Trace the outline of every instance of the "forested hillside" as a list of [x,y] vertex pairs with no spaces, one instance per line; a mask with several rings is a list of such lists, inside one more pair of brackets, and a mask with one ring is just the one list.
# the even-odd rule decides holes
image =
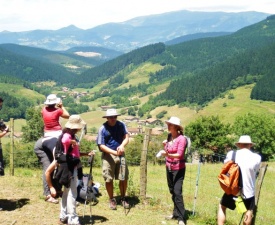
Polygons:
[[[103,64],[103,65],[96,67],[86,71],[71,81],[71,85],[76,84],[79,86],[84,86],[90,83],[90,87],[94,86],[99,82],[110,78],[116,76],[114,75],[119,75],[119,72],[132,65],[133,66],[138,65],[157,55],[161,53],[165,50],[165,46],[162,42],[157,44],[154,44],[143,47],[120,56]],[[122,78],[118,84],[123,83],[124,79],[123,75],[119,76],[121,77]]]
[[20,55],[12,52],[5,49],[0,46],[0,75],[8,75],[16,77],[23,80],[31,82],[46,81],[48,80],[55,81],[59,84],[65,83],[68,80],[72,79],[75,75],[74,73],[67,71],[64,67],[53,64],[29,57]]
[[[167,46],[161,43],[141,48],[130,53],[121,56],[98,67],[89,70],[82,74],[78,83],[85,81],[86,85],[90,82],[94,82],[92,86],[98,82],[108,79],[108,85],[106,85],[99,91],[94,94],[94,98],[89,100],[94,100],[101,97],[110,97],[111,103],[115,104],[120,103],[131,97],[138,96],[143,96],[152,93],[157,85],[166,82],[171,82],[166,91],[153,98],[139,109],[139,115],[143,115],[159,105],[172,105],[177,104],[186,106],[195,104],[203,107],[210,101],[219,96],[225,91],[245,84],[256,83],[255,88],[252,93],[252,98],[275,101],[275,95],[273,85],[275,77],[273,72],[274,68],[275,21],[274,16],[270,16],[265,20],[251,26],[244,28],[233,34],[219,37],[205,38],[186,42],[175,45]],[[128,82],[127,74],[147,63],[152,63],[160,66],[159,70],[149,73],[149,83],[139,83],[135,85],[129,85],[122,89],[115,88]]]

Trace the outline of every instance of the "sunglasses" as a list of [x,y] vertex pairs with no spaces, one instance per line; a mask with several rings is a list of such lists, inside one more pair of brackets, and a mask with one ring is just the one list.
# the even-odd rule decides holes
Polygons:
[[113,119],[117,119],[117,116],[111,116],[107,118]]

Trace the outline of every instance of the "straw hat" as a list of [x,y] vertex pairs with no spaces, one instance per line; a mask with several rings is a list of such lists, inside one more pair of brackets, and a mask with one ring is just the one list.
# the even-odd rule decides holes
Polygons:
[[82,129],[86,124],[81,118],[79,115],[71,115],[69,118],[68,122],[65,125],[66,128],[73,129]]
[[168,120],[164,122],[167,124],[172,124],[177,126],[181,128],[179,129],[183,131],[183,126],[182,128],[180,120],[178,117],[173,117],[173,116]]
[[106,115],[101,118],[105,118],[113,116],[120,116],[120,114],[118,114],[116,109],[107,109],[106,114]]
[[251,137],[248,135],[242,135],[241,137],[240,135],[239,141],[234,144],[238,147],[239,147],[239,144],[250,144],[252,147],[254,144],[256,144],[251,141]]
[[52,105],[60,103],[61,99],[60,98],[56,98],[58,97],[54,94],[50,94],[49,96],[48,94],[46,101],[43,103],[46,105]]

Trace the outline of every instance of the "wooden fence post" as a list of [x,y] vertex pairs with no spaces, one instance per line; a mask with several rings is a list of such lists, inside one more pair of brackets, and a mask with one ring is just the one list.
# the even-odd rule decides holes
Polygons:
[[11,138],[10,147],[10,175],[13,176],[14,176],[14,120],[12,117],[10,120],[10,140]]
[[256,217],[257,210],[258,204],[260,193],[261,188],[265,174],[265,173],[267,169],[268,164],[264,162],[262,162],[260,168],[258,178],[256,183],[255,196],[255,206],[253,211],[254,216],[252,221],[252,225],[255,225]]
[[140,171],[140,197],[143,202],[146,198],[147,177],[147,156],[148,148],[151,132],[152,129],[146,129],[145,131],[143,143],[143,146],[141,154]]

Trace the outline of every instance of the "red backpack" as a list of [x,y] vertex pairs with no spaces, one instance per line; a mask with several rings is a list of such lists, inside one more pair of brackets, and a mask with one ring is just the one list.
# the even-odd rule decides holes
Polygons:
[[236,151],[233,151],[232,158],[233,159],[224,164],[219,175],[218,176],[218,180],[221,187],[224,191],[226,194],[231,195],[237,196],[240,195],[240,192],[242,188],[242,179],[240,167],[238,165],[235,161]]

